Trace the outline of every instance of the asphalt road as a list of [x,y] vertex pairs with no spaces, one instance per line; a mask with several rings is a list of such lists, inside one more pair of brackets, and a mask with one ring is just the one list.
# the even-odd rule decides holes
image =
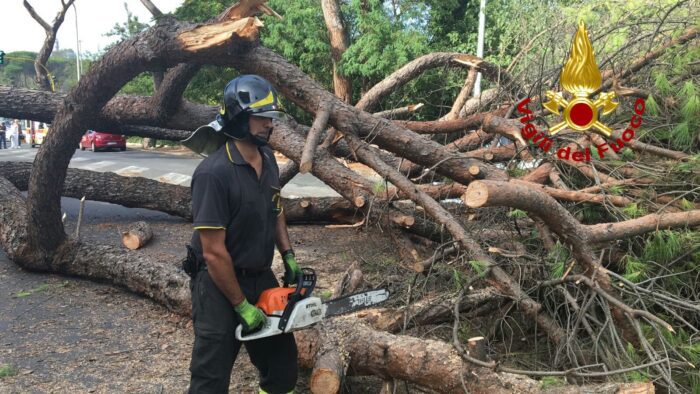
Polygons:
[[[76,151],[68,167],[102,172],[112,172],[125,176],[139,176],[177,185],[190,186],[191,177],[197,165],[202,161],[198,158],[193,158],[187,155],[181,155],[129,148],[123,152],[117,150],[96,152],[75,150]],[[282,197],[321,197],[340,196],[335,191],[310,174],[297,174],[282,190]],[[24,143],[20,149],[0,149],[0,161],[17,161],[32,162],[39,148],[32,148]]]

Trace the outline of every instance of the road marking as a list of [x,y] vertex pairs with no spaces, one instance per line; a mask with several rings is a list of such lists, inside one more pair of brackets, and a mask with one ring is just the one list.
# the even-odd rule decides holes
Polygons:
[[25,153],[15,156],[18,158],[33,158],[35,157],[35,153],[33,152],[27,152],[29,153]]
[[186,175],[177,173],[168,173],[160,176],[158,179],[161,182],[178,185],[189,186],[191,180],[191,176]]
[[71,163],[74,162],[78,162],[90,160],[89,158],[83,157],[74,157],[71,159]]
[[99,162],[91,163],[86,163],[75,166],[75,168],[79,168],[89,170],[95,171],[116,164],[115,162],[111,161],[97,161]]
[[132,166],[128,166],[115,171],[114,172],[122,176],[126,176],[130,177],[135,176],[141,176],[141,174],[145,171],[149,169],[145,167]]

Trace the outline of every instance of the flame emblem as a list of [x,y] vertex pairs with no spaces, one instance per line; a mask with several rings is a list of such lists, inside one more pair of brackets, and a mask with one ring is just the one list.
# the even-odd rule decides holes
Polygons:
[[596,62],[592,46],[584,24],[581,20],[574,36],[569,57],[561,72],[560,80],[562,87],[574,97],[571,101],[566,100],[560,92],[546,91],[546,97],[550,100],[542,105],[553,114],[560,115],[560,108],[564,108],[564,120],[550,128],[550,134],[554,135],[566,126],[578,131],[584,131],[592,128],[606,136],[610,136],[612,131],[609,127],[598,120],[600,109],[605,116],[615,110],[619,103],[613,101],[615,97],[615,92],[602,92],[594,102],[588,97],[600,88],[602,83],[602,77]]

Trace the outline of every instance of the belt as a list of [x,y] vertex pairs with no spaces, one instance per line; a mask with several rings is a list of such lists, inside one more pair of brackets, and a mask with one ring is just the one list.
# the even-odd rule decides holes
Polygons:
[[[234,270],[237,277],[256,277],[270,270],[269,268],[265,269],[240,268],[234,267]],[[206,264],[200,264],[200,271],[208,270]]]
[[260,276],[260,275],[269,271],[269,269],[262,269],[238,268],[234,268],[236,273],[237,277],[255,277]]

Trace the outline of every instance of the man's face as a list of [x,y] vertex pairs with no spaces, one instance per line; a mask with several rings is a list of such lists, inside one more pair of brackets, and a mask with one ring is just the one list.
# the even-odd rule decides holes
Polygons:
[[259,138],[269,141],[270,136],[273,128],[273,124],[272,119],[264,117],[259,117],[254,115],[249,117],[249,121],[250,133]]

